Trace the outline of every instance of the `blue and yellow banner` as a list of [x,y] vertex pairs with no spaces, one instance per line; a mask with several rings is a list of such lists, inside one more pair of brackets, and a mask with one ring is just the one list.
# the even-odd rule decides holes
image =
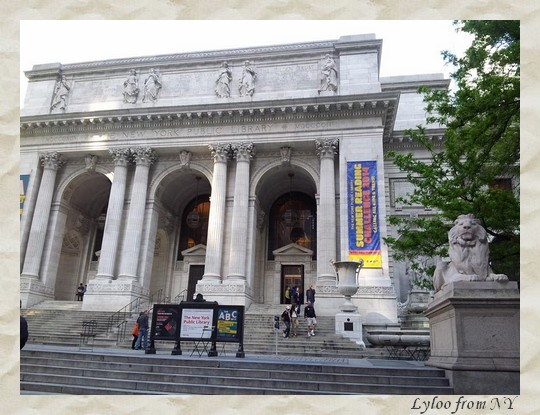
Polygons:
[[349,260],[357,260],[362,259],[364,263],[364,268],[382,268],[381,245],[378,210],[377,167],[376,161],[357,161],[347,163],[347,184],[349,227],[348,225],[349,245]]
[[28,186],[30,176],[28,175],[20,175],[20,216],[22,216],[24,204],[26,198],[26,194]]

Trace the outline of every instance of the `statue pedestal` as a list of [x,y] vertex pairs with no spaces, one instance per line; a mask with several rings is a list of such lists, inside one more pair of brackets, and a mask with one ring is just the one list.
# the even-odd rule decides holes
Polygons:
[[350,339],[355,341],[359,346],[365,347],[363,340],[363,332],[362,328],[361,315],[356,312],[342,312],[336,314],[335,319],[335,330],[336,334],[341,336],[350,338]]
[[431,335],[431,356],[426,365],[445,369],[456,394],[520,394],[519,381],[520,372],[519,361],[519,291],[515,282],[467,282],[461,281],[449,284],[435,294],[425,313],[429,320]]

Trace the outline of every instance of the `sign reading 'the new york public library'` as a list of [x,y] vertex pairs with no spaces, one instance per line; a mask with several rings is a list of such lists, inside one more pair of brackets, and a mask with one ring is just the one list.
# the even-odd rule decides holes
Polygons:
[[381,268],[382,264],[378,209],[377,168],[376,161],[356,161],[347,163],[347,184],[348,208],[349,261],[362,259],[364,263],[364,268]]
[[176,342],[172,354],[177,355],[182,354],[180,342],[197,343],[201,342],[212,343],[208,356],[217,356],[215,343],[220,342],[231,342],[240,344],[235,357],[244,357],[243,340],[244,306],[238,305],[220,305],[216,302],[182,302],[178,304],[155,304],[153,309],[150,336],[150,347],[144,353],[156,354],[155,340]]

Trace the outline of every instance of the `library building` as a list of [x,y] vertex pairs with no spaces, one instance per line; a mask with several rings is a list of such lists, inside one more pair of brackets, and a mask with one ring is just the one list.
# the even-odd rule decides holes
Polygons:
[[[395,262],[383,238],[397,235],[387,221],[390,215],[430,215],[422,206],[401,206],[397,200],[412,189],[405,176],[384,154],[390,151],[413,153],[420,159],[429,155],[403,135],[405,130],[427,122],[420,87],[449,88],[449,81],[440,74],[379,77],[383,41],[370,33],[325,41],[65,64],[40,63],[25,73],[29,82],[20,120],[21,141],[20,204],[21,244],[20,292],[23,308],[47,301],[75,301],[78,286],[86,286],[81,310],[117,311],[137,298],[174,303],[202,294],[206,300],[248,308],[286,304],[286,288],[297,287],[302,296],[311,285],[315,289],[317,315],[335,315],[343,301],[333,261],[362,261],[357,290],[351,299],[368,328],[398,324],[398,308],[410,297],[412,275],[407,263]],[[429,137],[439,144],[444,132],[439,126],[426,125]]]

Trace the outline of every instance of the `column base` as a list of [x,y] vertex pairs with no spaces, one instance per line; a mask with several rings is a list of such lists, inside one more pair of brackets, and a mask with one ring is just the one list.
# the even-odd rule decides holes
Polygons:
[[36,277],[26,275],[21,275],[20,284],[20,295],[22,307],[27,308],[47,300],[54,300],[54,290],[46,285]]
[[210,301],[216,301],[220,304],[231,305],[243,305],[247,308],[253,301],[251,294],[249,292],[249,288],[245,280],[226,280],[221,283],[212,282],[207,284],[207,282],[203,279],[197,283],[196,292],[202,294],[205,300]]
[[205,273],[203,276],[201,281],[204,281],[204,283],[217,284],[221,283],[221,277],[219,274],[211,273]]
[[230,274],[226,277],[225,281],[245,281],[246,279],[246,277],[244,275],[240,274]]
[[336,278],[335,274],[322,274],[317,276],[317,280],[316,285],[319,286],[336,286],[337,282],[337,278]]
[[106,281],[116,279],[113,274],[96,274],[94,278],[91,279],[93,280]]
[[103,311],[117,311],[129,305],[127,311],[140,311],[148,307],[148,302],[149,292],[133,280],[107,280],[93,279],[88,284],[87,291],[83,298],[82,311],[92,311],[96,310]]

